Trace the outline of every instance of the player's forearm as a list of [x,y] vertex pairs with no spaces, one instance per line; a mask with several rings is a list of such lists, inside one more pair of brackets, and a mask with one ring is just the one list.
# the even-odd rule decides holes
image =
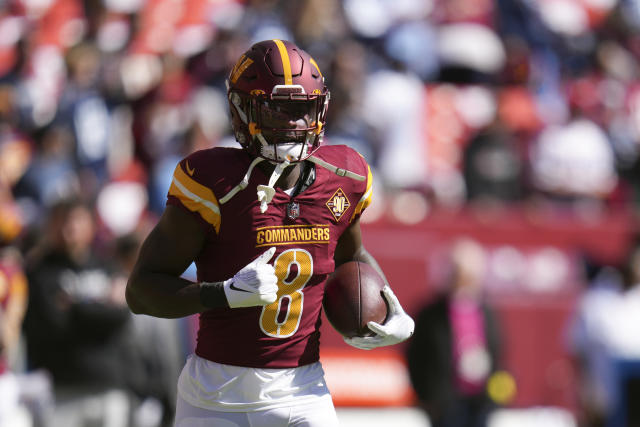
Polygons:
[[385,284],[389,285],[388,281],[382,269],[379,265],[375,258],[362,246],[358,250],[354,255],[352,261],[358,261],[366,263],[372,266],[380,275],[384,279]]
[[206,307],[202,304],[200,297],[200,285],[181,278],[159,273],[136,271],[130,276],[127,286],[126,293],[127,304],[134,314],[144,314],[156,317],[171,318],[183,317],[204,311]]

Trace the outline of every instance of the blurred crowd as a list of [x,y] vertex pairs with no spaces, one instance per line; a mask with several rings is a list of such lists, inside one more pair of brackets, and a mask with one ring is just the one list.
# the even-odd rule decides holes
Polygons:
[[[39,369],[51,376],[55,398],[70,400],[102,383],[95,395],[101,405],[129,405],[112,390],[137,394],[138,423],[152,425],[159,404],[169,420],[171,395],[159,392],[163,384],[144,384],[112,367],[114,360],[143,364],[161,382],[175,374],[180,356],[151,350],[163,340],[183,340],[183,334],[146,320],[133,321],[124,304],[123,285],[138,245],[163,208],[172,172],[178,160],[196,149],[235,144],[229,127],[225,77],[235,61],[253,42],[271,38],[290,39],[308,51],[320,66],[332,94],[324,143],[349,145],[361,152],[373,167],[379,206],[390,206],[401,195],[410,195],[412,212],[480,206],[551,206],[573,211],[604,212],[619,209],[640,210],[640,1],[636,0],[141,0],[1,0],[0,5],[0,281],[5,291],[0,313],[14,326],[1,334],[5,371]],[[68,369],[108,349],[102,368]],[[27,345],[21,350],[17,335],[24,317]],[[32,386],[33,395],[47,396],[46,386]],[[137,355],[121,350],[136,347]]]
[[250,1],[162,0],[14,0],[0,4],[0,144],[5,234],[35,227],[52,202],[71,194],[94,201],[106,231],[116,236],[131,232],[146,214],[157,215],[163,208],[167,184],[176,161],[192,150],[235,143],[230,134],[224,81],[232,63],[253,42],[267,38],[291,39],[308,50],[320,65],[332,93],[325,144],[347,143],[358,149],[374,167],[381,199],[402,189],[419,193],[430,206],[456,208],[475,201],[508,202],[547,201],[608,209],[640,204],[640,87],[637,83],[640,48],[640,7],[635,0],[580,1],[576,0],[501,1],[415,0],[365,2],[361,0]]

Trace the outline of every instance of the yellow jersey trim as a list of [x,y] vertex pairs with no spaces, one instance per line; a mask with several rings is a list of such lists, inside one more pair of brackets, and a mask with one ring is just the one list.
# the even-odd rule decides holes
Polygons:
[[355,216],[362,213],[370,204],[372,200],[372,192],[373,188],[372,185],[373,181],[370,167],[367,165],[368,172],[367,177],[367,184],[366,191],[356,205],[350,221],[354,219]]
[[179,164],[175,169],[171,185],[169,190],[169,194],[178,198],[185,207],[191,211],[199,213],[203,219],[213,226],[217,232],[219,232],[221,220],[221,215],[218,200],[210,189],[198,183],[185,173]]

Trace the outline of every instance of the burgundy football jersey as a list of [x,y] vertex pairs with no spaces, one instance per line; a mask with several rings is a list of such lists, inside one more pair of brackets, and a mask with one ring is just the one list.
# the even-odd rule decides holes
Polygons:
[[277,249],[271,261],[275,268],[279,289],[277,302],[261,307],[212,309],[200,314],[196,351],[199,356],[219,363],[251,367],[270,368],[296,367],[318,361],[322,299],[326,278],[334,269],[333,257],[338,240],[348,226],[370,204],[372,177],[366,161],[355,151],[345,146],[323,146],[313,155],[325,162],[354,173],[356,177],[341,176],[321,166],[316,166],[316,179],[310,187],[293,198],[278,188],[265,213],[261,213],[256,193],[256,185],[266,185],[269,178],[258,166],[253,169],[246,188],[227,196],[244,178],[253,159],[244,150],[231,148],[214,148],[193,153],[179,163],[175,170],[168,197],[168,204],[179,206],[192,213],[202,223],[207,242],[196,259],[198,280],[214,282],[228,279],[252,260],[274,245]]

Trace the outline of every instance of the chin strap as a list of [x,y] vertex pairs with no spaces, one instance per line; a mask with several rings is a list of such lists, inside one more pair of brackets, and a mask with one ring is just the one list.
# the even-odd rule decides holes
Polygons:
[[268,204],[272,199],[275,194],[275,189],[273,187],[285,169],[290,165],[289,161],[285,159],[282,163],[278,163],[270,177],[269,182],[267,186],[263,185],[257,185],[257,196],[260,203],[260,207],[261,213],[266,212]]
[[[270,203],[275,193],[274,185],[280,177],[285,169],[290,165],[290,161],[286,160],[283,162],[277,164],[269,179],[268,185],[257,185],[257,196],[260,203],[260,209],[263,214],[267,209],[268,203]],[[252,162],[241,182],[238,184],[230,191],[226,195],[219,199],[219,204],[224,204],[227,202],[240,191],[244,190],[247,186],[252,172],[256,165],[265,159],[257,156]]]
[[256,157],[252,162],[249,167],[244,177],[240,183],[235,186],[232,190],[219,200],[219,204],[224,204],[231,199],[234,195],[240,191],[245,189],[247,186],[252,172],[255,166],[259,163],[265,159],[260,157]]
[[[257,196],[260,203],[260,209],[262,213],[266,212],[268,205],[272,200],[275,193],[274,185],[280,177],[284,171],[291,163],[287,160],[277,164],[270,177],[267,185],[257,185]],[[339,176],[346,177],[359,181],[365,181],[366,177],[336,166],[314,156],[310,156],[306,160],[324,168]],[[237,185],[223,197],[219,199],[219,204],[224,204],[230,200],[236,194],[247,187],[252,172],[256,165],[265,159],[257,156],[252,162],[241,182]]]

